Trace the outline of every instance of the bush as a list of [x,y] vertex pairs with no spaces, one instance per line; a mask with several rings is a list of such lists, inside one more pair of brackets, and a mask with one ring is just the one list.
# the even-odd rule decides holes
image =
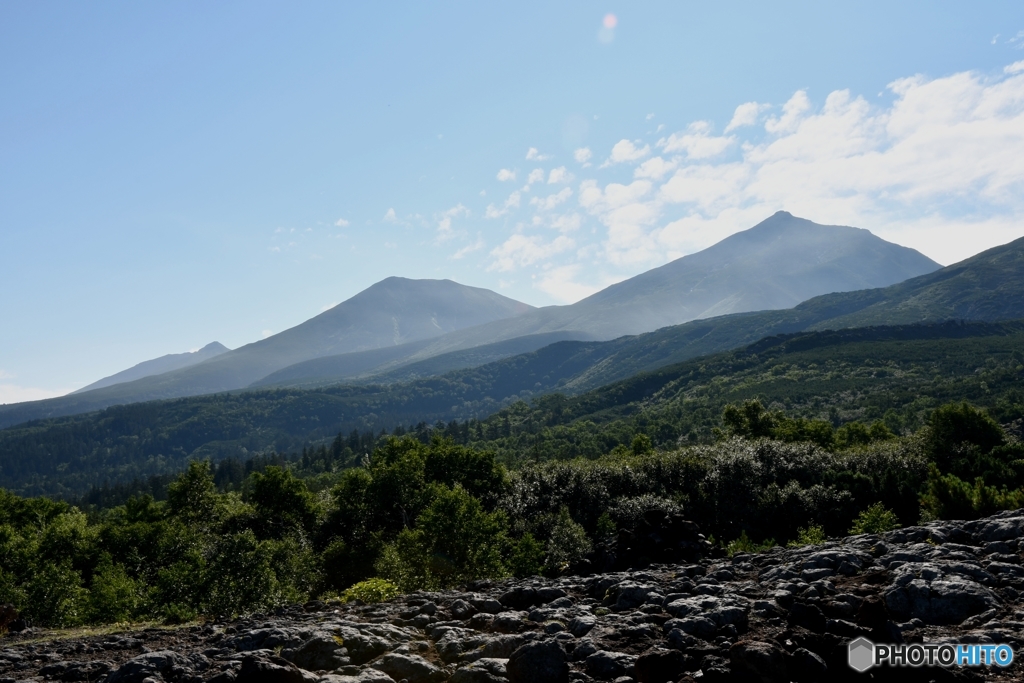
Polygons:
[[976,408],[965,402],[957,404],[949,404],[936,409],[930,416],[925,437],[925,445],[932,459],[942,472],[950,472],[959,476],[965,476],[968,472],[961,470],[964,459],[969,457],[971,451],[986,455],[1006,441],[1002,428],[985,412]]
[[776,546],[775,539],[769,539],[763,543],[758,544],[751,540],[743,530],[738,538],[730,542],[726,547],[726,551],[729,557],[739,553],[755,553],[762,552]]
[[547,547],[547,567],[550,571],[557,572],[565,570],[574,563],[584,558],[592,549],[592,545],[583,527],[572,519],[567,507],[562,506],[552,531]]
[[44,626],[63,627],[75,625],[82,622],[87,608],[87,592],[82,587],[81,574],[73,569],[70,562],[66,560],[60,563],[45,563],[30,581],[27,589],[26,616],[31,620]]
[[521,578],[537,575],[541,573],[544,563],[544,545],[535,538],[527,531],[512,547],[508,563],[508,567],[514,577]]
[[1005,487],[986,486],[982,477],[977,477],[972,485],[952,474],[942,475],[936,466],[932,465],[926,491],[921,500],[923,515],[933,519],[976,519],[999,511],[1024,507],[1024,489],[1009,490]]
[[390,581],[380,578],[372,578],[352,585],[340,596],[343,602],[358,600],[368,604],[384,602],[391,600],[401,594],[399,587]]
[[505,576],[506,570],[501,557],[506,540],[505,531],[507,524],[503,513],[487,513],[479,500],[473,497],[458,484],[452,489],[438,485],[433,485],[434,499],[423,511],[416,521],[417,528],[403,530],[393,543],[386,545],[376,566],[378,573],[406,590],[444,588],[478,578]]
[[798,547],[810,545],[820,545],[826,543],[826,537],[822,526],[811,525],[805,528],[803,527],[797,529],[797,539],[790,541],[787,545],[790,547]]
[[170,625],[184,624],[197,619],[198,615],[194,609],[188,606],[175,603],[171,603],[164,606],[162,610],[163,623]]
[[263,473],[255,472],[251,478],[251,492],[249,497],[259,516],[262,537],[279,538],[289,530],[297,528],[312,531],[317,519],[318,507],[314,496],[309,493],[304,482],[296,477],[288,470],[275,466],[268,466]]
[[618,527],[616,523],[611,517],[608,512],[603,512],[597,521],[595,532],[595,538],[603,539],[616,534]]
[[859,514],[849,533],[854,534],[878,534],[900,528],[899,520],[895,513],[886,508],[879,502],[870,506]]
[[145,601],[144,591],[138,583],[128,576],[123,565],[114,563],[109,554],[104,553],[96,568],[89,594],[89,621],[96,623],[127,622],[138,616],[144,607]]
[[267,543],[258,541],[251,531],[247,531],[224,537],[218,542],[208,566],[206,591],[205,610],[212,615],[237,615],[272,605],[277,601],[278,586],[272,563],[271,549]]

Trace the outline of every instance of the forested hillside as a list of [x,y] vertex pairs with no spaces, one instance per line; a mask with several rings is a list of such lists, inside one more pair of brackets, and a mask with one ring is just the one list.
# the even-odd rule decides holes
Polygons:
[[[451,587],[482,578],[602,571],[614,566],[645,567],[653,561],[651,545],[629,546],[631,537],[687,528],[702,553],[713,543],[720,554],[760,550],[779,542],[822,543],[826,536],[882,531],[932,518],[970,519],[1024,504],[1024,451],[988,415],[962,402],[929,412],[925,425],[913,436],[898,438],[881,426],[850,423],[844,428],[852,438],[819,445],[821,434],[813,426],[749,402],[723,410],[723,430],[714,443],[655,451],[643,438],[602,458],[527,464],[510,472],[489,454],[442,439],[387,438],[356,466],[336,472],[331,488],[310,491],[310,460],[250,472],[237,490],[218,493],[217,478],[207,462],[194,462],[168,486],[164,503],[140,495],[112,508],[83,512],[64,503],[41,498],[25,499],[0,491],[0,598],[37,625],[121,622],[153,617],[171,622],[244,613],[331,595],[379,601],[402,591]],[[710,536],[696,538],[693,523]]]
[[[457,441],[494,450],[506,464],[533,459],[599,457],[643,434],[659,447],[711,440],[725,404],[755,398],[797,416],[827,420],[834,428],[849,420],[884,420],[893,433],[916,430],[927,412],[943,402],[966,399],[989,408],[1006,424],[1020,417],[1024,323],[948,324],[808,333],[771,338],[744,349],[665,366],[678,346],[667,331],[611,342],[561,342],[532,353],[435,378],[383,386],[344,386],[318,390],[281,390],[237,393],[113,407],[92,415],[42,421],[0,431],[0,485],[23,494],[80,495],[93,486],[180,471],[190,459],[246,460],[258,454],[300,452],[306,447],[329,446],[340,433],[346,441],[354,429],[360,433],[415,429],[425,436],[434,424]],[[615,377],[661,365],[659,369],[573,395]],[[350,447],[343,464],[355,453]]]

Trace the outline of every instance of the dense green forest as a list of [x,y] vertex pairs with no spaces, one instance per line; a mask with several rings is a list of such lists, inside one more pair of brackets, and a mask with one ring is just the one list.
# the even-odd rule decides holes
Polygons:
[[[560,345],[437,380],[373,387],[246,393],[111,408],[94,415],[35,423],[0,432],[6,476],[37,485],[68,477],[67,501],[0,491],[0,597],[40,626],[151,619],[171,621],[250,612],[305,599],[451,586],[476,578],[581,571],[607,560],[618,533],[648,522],[651,512],[694,521],[724,551],[745,550],[939,518],[969,518],[1024,505],[1024,447],[1018,437],[1024,414],[1024,324],[946,324],[792,334],[768,338],[742,349],[659,368],[578,395],[550,394],[512,403],[485,419],[386,423],[385,410],[345,431],[336,431],[339,404],[365,419],[367,406],[404,405],[408,415],[457,396],[481,395],[524,373],[553,384],[596,366],[579,360],[600,346]],[[629,557],[630,566],[644,566],[644,557]]]
[[[575,571],[597,560],[619,530],[633,529],[652,512],[687,517],[730,550],[857,531],[875,531],[937,517],[969,518],[1024,504],[1024,450],[986,412],[961,402],[932,410],[916,434],[898,437],[882,424],[849,423],[831,433],[832,425],[767,410],[758,400],[726,405],[713,443],[656,450],[645,435],[637,433],[630,445],[597,458],[533,462],[509,471],[489,453],[434,436],[427,444],[412,436],[383,438],[359,463],[336,472],[326,488],[318,458],[329,450],[317,449],[291,461],[267,461],[238,477],[217,478],[224,471],[197,460],[168,484],[164,502],[139,494],[116,506],[86,510],[46,498],[23,498],[0,490],[0,602],[10,602],[32,623],[54,626],[154,618],[172,622],[210,615],[246,613],[314,597],[361,594],[367,583],[378,592],[453,586],[475,578]],[[644,566],[643,557],[632,557],[631,566]]]
[[512,405],[480,423],[469,425],[467,443],[494,450],[508,465],[525,461],[597,456],[629,445],[636,434],[644,434],[661,448],[713,440],[724,405],[758,398],[772,409],[799,419],[817,421],[817,442],[824,447],[845,444],[852,436],[841,426],[851,421],[880,422],[893,434],[909,434],[921,427],[933,409],[946,402],[965,400],[986,408],[1000,423],[1018,426],[1024,414],[1024,328],[1020,323],[964,325],[950,323],[934,326],[902,326],[807,333],[771,337],[742,349],[661,368],[574,397],[552,394]]
[[190,459],[243,463],[255,457],[323,449],[321,471],[346,468],[368,453],[381,433],[402,434],[413,430],[423,442],[436,433],[461,443],[494,451],[501,462],[512,466],[523,461],[599,456],[629,445],[639,432],[660,448],[712,440],[724,405],[757,397],[773,410],[783,409],[790,415],[827,421],[834,429],[849,421],[883,421],[894,434],[916,431],[930,411],[942,403],[964,399],[987,409],[1006,425],[1024,416],[1024,322],[896,326],[773,336],[745,348],[670,365],[580,393],[606,377],[646,368],[671,358],[677,341],[668,331],[610,342],[560,342],[531,353],[433,378],[389,385],[343,386],[314,390],[273,390],[216,395],[112,407],[93,414],[34,422],[0,431],[0,486],[23,495],[81,496],[95,488],[159,476],[180,472]]

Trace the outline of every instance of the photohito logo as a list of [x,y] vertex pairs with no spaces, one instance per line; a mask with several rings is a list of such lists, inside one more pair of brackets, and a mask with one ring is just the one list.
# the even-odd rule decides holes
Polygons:
[[922,666],[989,666],[1008,667],[1013,663],[1014,655],[1012,647],[1006,644],[959,644],[955,643],[933,644],[920,643],[910,644],[876,644],[862,637],[848,643],[848,663],[851,668],[859,672],[864,672],[875,666],[917,667]]

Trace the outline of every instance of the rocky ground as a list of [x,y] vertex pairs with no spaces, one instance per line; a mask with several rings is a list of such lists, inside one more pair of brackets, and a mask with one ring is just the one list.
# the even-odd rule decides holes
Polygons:
[[1024,633],[1024,569],[1022,565],[1024,509],[973,522],[941,522],[875,535],[854,536],[825,544],[677,564],[655,564],[645,569],[558,578],[479,582],[459,591],[413,594],[375,605],[310,603],[228,622],[77,638],[33,629],[0,638],[0,681],[104,681],[108,683],[200,682],[378,683],[527,683],[602,681],[652,683],[687,681],[826,681],[861,680],[937,681],[1024,680],[1024,667],[1016,662],[1008,668],[876,668],[860,675],[847,666],[847,643],[861,634],[877,643],[914,642],[1010,643],[1018,653]]

